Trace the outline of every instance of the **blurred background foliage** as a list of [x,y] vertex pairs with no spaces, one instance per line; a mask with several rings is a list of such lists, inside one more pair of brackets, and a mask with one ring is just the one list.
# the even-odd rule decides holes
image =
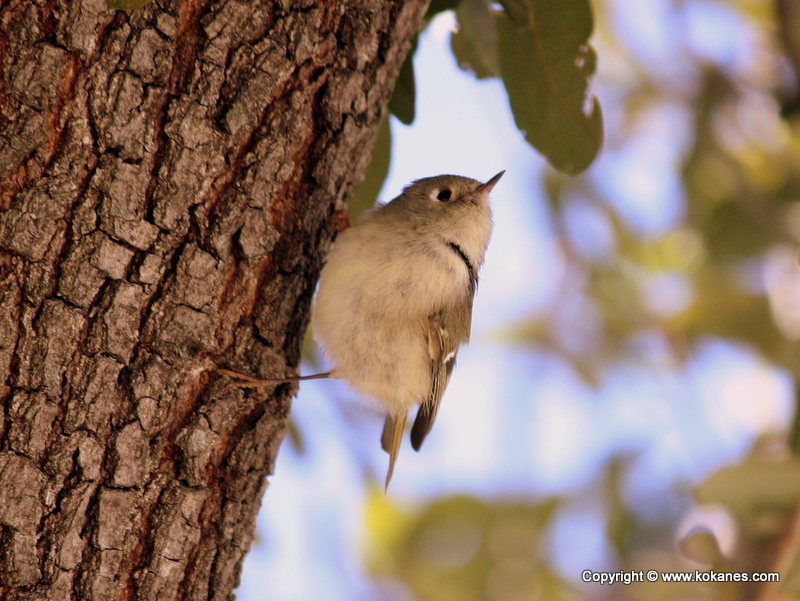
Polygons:
[[[502,78],[515,123],[527,140],[550,164],[539,183],[549,203],[550,220],[568,273],[560,301],[506,328],[506,340],[558,355],[592,387],[617,365],[637,362],[654,371],[680,369],[709,338],[743,346],[797,380],[800,375],[800,254],[800,131],[798,81],[800,62],[800,2],[793,0],[732,0],[716,2],[667,1],[674,12],[695,4],[721,10],[742,24],[734,30],[719,22],[719,35],[738,35],[742,30],[757,38],[755,57],[746,70],[685,37],[672,40],[681,61],[672,74],[660,73],[651,57],[640,56],[623,40],[613,17],[621,2],[576,0],[433,0],[427,19],[447,10],[454,10],[457,25],[449,44],[459,67],[479,78]],[[621,492],[631,457],[612,457],[594,495],[606,515],[606,539],[613,552],[608,569],[782,571],[781,585],[648,583],[595,588],[570,583],[554,568],[545,552],[549,525],[562,499],[482,499],[460,496],[435,499],[410,509],[374,491],[367,504],[368,564],[376,579],[391,577],[405,583],[409,599],[445,601],[518,601],[538,599],[800,599],[800,554],[795,513],[800,499],[800,428],[796,423],[785,432],[762,436],[742,463],[722,468],[697,487],[674,483],[681,507],[645,521]],[[674,182],[682,216],[667,229],[641,227],[611,187],[587,170],[602,146],[610,158],[628,153],[668,153],[663,167]],[[722,506],[734,521],[735,543],[723,553],[714,534],[704,527],[678,535],[679,516],[691,504]],[[377,138],[373,162],[351,208],[353,217],[372,205],[390,169],[391,129],[384,122]],[[658,110],[679,112],[686,128],[679,148],[668,151],[639,143]],[[617,63],[610,86],[616,128],[603,136],[603,113],[590,85],[599,59]],[[409,57],[389,109],[402,123],[414,121],[414,71]],[[648,181],[626,181],[634,201],[648,202]],[[647,341],[657,340],[667,352],[647,353]]]

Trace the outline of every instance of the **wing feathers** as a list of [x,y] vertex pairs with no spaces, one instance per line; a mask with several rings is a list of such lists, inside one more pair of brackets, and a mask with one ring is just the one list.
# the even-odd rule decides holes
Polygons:
[[[428,397],[421,402],[411,433],[411,443],[414,450],[418,452],[436,420],[442,396],[447,386],[454,367],[459,346],[469,340],[472,305],[472,294],[460,306],[448,312],[441,312],[429,317],[425,325],[431,369],[431,388]],[[381,440],[383,449],[390,455],[389,469],[386,480],[387,488],[391,479],[407,417],[407,413],[399,417],[387,416],[385,422]]]
[[418,451],[432,427],[437,416],[441,400],[453,369],[460,341],[453,338],[452,334],[445,325],[443,315],[437,314],[428,319],[428,335],[431,364],[432,384],[429,396],[420,406],[412,430],[411,439],[413,450]]

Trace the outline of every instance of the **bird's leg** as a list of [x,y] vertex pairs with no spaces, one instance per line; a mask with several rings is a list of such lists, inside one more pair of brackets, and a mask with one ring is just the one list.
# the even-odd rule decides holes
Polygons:
[[246,388],[255,388],[265,386],[316,379],[320,379],[330,377],[331,372],[327,372],[305,376],[296,376],[284,378],[270,379],[263,379],[254,377],[244,373],[232,370],[217,368],[216,372],[226,375],[239,381],[234,383],[235,386]]

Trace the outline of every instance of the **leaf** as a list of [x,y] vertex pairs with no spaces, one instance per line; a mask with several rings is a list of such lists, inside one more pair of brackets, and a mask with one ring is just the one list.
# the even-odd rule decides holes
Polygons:
[[794,398],[794,404],[795,408],[792,423],[787,442],[792,453],[796,458],[800,453],[800,381],[799,383],[796,376],[795,378],[794,385],[795,389]]
[[750,459],[739,465],[723,468],[711,476],[695,490],[695,498],[702,503],[720,502],[752,532],[764,534],[780,531],[784,521],[791,513],[800,498],[800,460],[792,458],[780,461],[757,459]]
[[506,14],[516,25],[523,26],[528,26],[531,22],[533,17],[530,4],[525,0],[499,0]]
[[425,15],[425,20],[428,21],[438,14],[445,11],[455,9],[458,5],[460,0],[432,0]]
[[406,125],[410,125],[413,121],[415,117],[415,80],[413,62],[413,57],[415,53],[417,45],[417,39],[416,36],[402,66],[391,98],[388,105],[390,112]]
[[311,328],[307,328],[303,341],[301,354],[303,362],[308,364],[315,373],[323,371],[323,364],[321,360],[321,350],[314,340],[312,330]]
[[606,536],[620,556],[624,556],[627,549],[632,528],[632,518],[622,494],[623,482],[626,470],[629,466],[631,457],[614,457],[609,461],[604,485],[608,516],[606,527]]
[[539,550],[545,539],[559,501],[551,498],[539,503],[497,501],[490,503],[471,497],[459,496],[436,500],[413,514],[400,514],[384,501],[370,502],[369,527],[375,541],[382,544],[373,546],[373,572],[376,576],[389,574],[402,580],[419,601],[440,601],[444,599],[458,599],[462,601],[481,601],[488,598],[486,591],[490,588],[495,594],[490,598],[505,599],[531,599],[536,598],[558,600],[575,598],[575,591],[551,569]]
[[382,486],[371,486],[368,490],[364,511],[364,522],[374,542],[383,547],[392,547],[400,545],[405,537],[415,518],[399,505],[392,501],[385,493]]
[[699,564],[710,566],[720,561],[723,557],[717,540],[713,533],[708,529],[704,527],[695,527],[685,537],[678,541],[678,549],[683,556]]
[[306,448],[302,434],[295,420],[291,416],[287,422],[287,432],[289,441],[292,447],[298,455],[304,455],[306,452]]
[[348,207],[348,214],[354,222],[365,210],[370,209],[374,206],[388,174],[391,156],[391,132],[388,114],[378,127],[371,156],[371,160],[365,172],[363,180],[358,184]]
[[534,19],[528,27],[519,27],[505,14],[497,14],[496,19],[501,73],[516,124],[530,144],[545,156],[552,166],[560,171],[573,175],[584,171],[596,157],[602,145],[603,122],[601,109],[597,98],[587,94],[588,78],[594,73],[596,62],[594,50],[586,43],[593,29],[593,17],[588,0],[565,0],[557,3],[540,0],[530,0]]
[[719,204],[713,209],[704,226],[707,247],[712,258],[732,257],[749,257],[759,254],[768,248],[774,241],[775,237],[773,232],[768,231],[762,222],[757,216],[747,212],[741,204],[736,202],[725,202]]
[[736,276],[736,271],[706,263],[693,273],[694,299],[684,312],[670,319],[670,327],[682,331],[691,338],[701,338],[711,335],[729,339],[742,340],[757,348],[764,356],[792,370],[797,370],[798,364],[793,354],[787,354],[786,340],[779,331],[774,322],[768,300],[765,296],[744,289]]
[[459,68],[472,73],[479,79],[484,79],[490,77],[498,77],[500,73],[497,51],[497,36],[491,9],[486,0],[462,0],[456,11],[459,28],[451,37],[451,48]]

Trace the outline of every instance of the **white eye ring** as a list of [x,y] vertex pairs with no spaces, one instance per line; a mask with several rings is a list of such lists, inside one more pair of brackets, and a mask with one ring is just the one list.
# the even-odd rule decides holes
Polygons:
[[452,197],[452,191],[448,188],[444,188],[435,192],[435,200],[442,202],[448,202]]

